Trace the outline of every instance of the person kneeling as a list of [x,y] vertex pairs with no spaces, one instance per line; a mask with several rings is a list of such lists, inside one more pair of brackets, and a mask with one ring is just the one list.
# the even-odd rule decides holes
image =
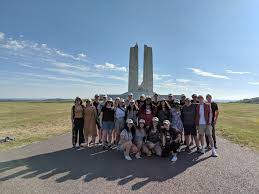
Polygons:
[[181,136],[181,132],[175,129],[170,127],[170,122],[169,120],[165,120],[164,122],[163,120],[162,144],[162,149],[163,147],[162,153],[162,157],[168,157],[171,153],[173,157],[172,157],[171,161],[173,162],[177,161],[177,150],[179,149],[180,145]]
[[133,137],[134,132],[135,134],[135,128],[132,119],[128,119],[126,122],[127,124],[126,128],[120,133],[120,139],[118,147],[118,149],[124,152],[124,156],[126,160],[132,160],[132,159],[129,154],[132,153],[136,154],[136,158],[140,158],[139,151],[138,153],[138,148],[132,143]]

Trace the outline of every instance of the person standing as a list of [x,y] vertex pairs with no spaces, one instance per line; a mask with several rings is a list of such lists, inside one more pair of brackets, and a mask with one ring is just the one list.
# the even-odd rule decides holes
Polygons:
[[128,107],[130,103],[131,100],[135,100],[133,98],[133,93],[130,93],[129,92],[128,97],[125,102],[125,106]]
[[145,100],[143,105],[140,107],[139,112],[139,119],[144,119],[147,126],[148,129],[152,124],[152,119],[155,115],[155,108],[152,104],[151,97],[149,96],[147,96]]
[[[207,94],[206,97],[207,103],[210,103],[211,104],[212,114],[212,124],[211,122],[212,128],[212,137],[214,142],[214,146],[216,150],[217,149],[216,138],[215,131],[215,127],[217,123],[219,112],[218,106],[217,103],[212,101],[212,96],[209,94]],[[207,147],[209,147],[209,140],[207,136],[206,135],[206,139]]]
[[188,98],[186,98],[186,100],[185,104],[182,108],[181,115],[182,123],[183,121],[185,139],[186,143],[186,146],[185,151],[190,152],[191,152],[190,147],[190,135],[193,139],[194,138],[196,144],[197,150],[198,152],[199,150],[199,144],[197,136],[197,132],[195,123],[196,115],[196,105],[191,103],[190,99]]
[[[75,102],[74,100],[74,105],[72,106],[71,113],[72,131],[72,142],[73,148],[75,148],[77,143],[77,139],[79,138],[79,145],[81,147],[85,140],[84,139],[83,129],[84,127],[84,108],[83,103],[81,99],[82,98],[76,97]],[[79,133],[79,137],[78,136]]]
[[159,105],[157,109],[157,116],[159,120],[160,126],[164,125],[163,124],[163,121],[166,120],[170,120],[170,111],[171,107],[170,106],[164,98],[162,98]]
[[102,137],[102,141],[103,149],[106,149],[111,147],[112,133],[112,132],[114,128],[114,118],[115,112],[113,104],[113,102],[112,98],[108,98],[108,99],[101,111],[100,118],[102,125],[103,132]]
[[[108,96],[106,95],[105,94],[102,98],[102,102],[100,104],[99,102],[98,110],[99,120],[98,118],[100,126],[101,126],[100,116],[102,108],[104,107],[107,101]],[[102,137],[103,131],[102,127],[100,127],[99,132],[99,144],[102,144]]]
[[204,99],[202,95],[199,95],[198,97],[199,103],[196,108],[196,127],[199,133],[199,139],[201,143],[201,153],[205,154],[204,139],[204,134],[206,134],[208,136],[209,140],[212,150],[212,155],[213,157],[217,157],[218,156],[214,147],[214,143],[212,137],[212,129],[211,125],[212,119],[212,114],[211,105],[207,103],[204,102]]
[[199,102],[197,96],[197,94],[193,94],[192,97],[191,103],[196,104],[200,103]]
[[185,94],[182,94],[181,96],[180,103],[181,108],[183,108],[181,107],[185,105],[185,103],[186,98]]
[[86,101],[86,105],[84,111],[84,127],[83,132],[84,130],[85,145],[83,146],[87,147],[88,145],[88,138],[91,137],[91,141],[93,144],[93,146],[95,146],[95,142],[97,134],[97,127],[96,123],[97,117],[97,112],[95,106],[93,106],[91,99],[87,99]]
[[126,109],[126,119],[132,119],[135,125],[137,125],[138,121],[138,115],[137,117],[139,110],[136,104],[135,105],[135,101],[132,99]]
[[174,106],[174,101],[175,101],[174,97],[171,93],[169,94],[168,95],[168,100],[167,101],[171,108],[172,107]]
[[[100,97],[99,94],[95,94],[94,100],[93,102],[93,106],[95,107],[97,115],[96,122],[98,130],[98,135],[100,141],[101,139],[101,128],[99,118],[100,112],[99,108],[100,104],[100,99],[99,101]],[[91,142],[88,144],[92,144],[94,142]]]
[[126,114],[125,101],[124,99],[120,99],[119,103],[117,107],[115,107],[115,131],[114,131],[115,133],[114,144],[117,145],[119,141],[121,131],[125,128],[125,122]]
[[141,108],[141,107],[144,103],[146,98],[144,94],[143,93],[140,97],[140,99],[136,101],[136,103],[139,109]]

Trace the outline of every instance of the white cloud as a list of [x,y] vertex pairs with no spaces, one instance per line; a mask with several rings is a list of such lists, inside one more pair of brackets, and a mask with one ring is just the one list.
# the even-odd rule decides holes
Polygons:
[[222,75],[215,74],[210,72],[207,72],[197,68],[187,68],[193,71],[193,73],[197,74],[198,75],[206,77],[210,77],[222,79],[230,79],[229,77]]
[[192,80],[184,79],[176,79],[177,82],[183,83],[187,83],[191,81]]
[[127,71],[126,67],[114,64],[108,63],[104,63],[106,64],[95,64],[95,67],[98,69],[107,70],[118,71],[127,72]]
[[7,43],[3,45],[4,48],[17,50],[18,49],[22,49],[26,46],[23,44],[24,43],[16,40],[9,40],[6,42]]
[[86,58],[87,56],[87,55],[83,53],[79,53],[78,56],[78,57],[82,58]]
[[259,85],[259,82],[248,82],[249,85]]
[[90,70],[90,68],[86,66],[82,65],[71,64],[62,62],[54,62],[53,65],[58,68],[65,69],[70,69],[68,68],[77,69],[82,71],[86,71]]
[[109,79],[111,79],[123,81],[127,82],[127,76],[123,77],[117,76],[108,76]]
[[227,73],[232,74],[237,74],[241,75],[246,74],[251,74],[251,72],[241,72],[229,70],[226,70]]
[[155,80],[161,80],[165,78],[172,76],[168,74],[153,74],[154,81]]
[[2,32],[0,32],[0,40],[3,40],[5,38],[5,34]]

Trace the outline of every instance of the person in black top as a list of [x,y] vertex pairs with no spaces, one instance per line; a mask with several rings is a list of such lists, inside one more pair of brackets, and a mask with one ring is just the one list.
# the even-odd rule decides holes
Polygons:
[[167,101],[171,108],[174,106],[174,100],[175,100],[173,95],[171,94],[168,95],[168,100]]
[[[212,114],[212,123],[211,121],[212,129],[212,137],[214,142],[214,146],[216,150],[217,149],[216,138],[215,132],[215,128],[217,121],[219,113],[219,111],[217,103],[212,101],[212,96],[209,94],[207,94],[206,97],[207,102],[211,104]],[[207,135],[206,138],[207,148],[209,148],[209,141]]]
[[139,110],[144,103],[146,98],[144,94],[143,93],[140,97],[140,99],[136,101],[136,105],[138,106]]
[[171,107],[170,106],[164,98],[162,98],[160,102],[158,107],[157,108],[157,117],[159,118],[159,122],[161,126],[163,125],[163,121],[166,120],[170,120],[170,111]]
[[192,97],[191,103],[194,104],[199,104],[199,103],[198,99],[197,94],[193,94]]
[[162,128],[162,157],[168,157],[171,153],[173,157],[172,157],[171,161],[174,162],[177,160],[177,150],[179,149],[180,145],[181,135],[180,131],[179,131],[175,129],[170,127],[170,121],[168,120],[166,120],[162,123],[164,124]]
[[[103,149],[110,148],[111,146],[112,135],[112,131],[114,128],[114,120],[115,110],[113,105],[113,101],[112,98],[108,98],[108,99],[101,111],[100,115],[102,126],[103,131],[102,138]],[[108,138],[108,146],[107,143],[107,136]]]
[[[100,100],[99,102],[100,96],[97,94],[95,94],[94,101],[93,100],[93,105],[96,109],[97,115],[97,119],[96,123],[98,128],[98,131],[99,143],[102,137],[101,136],[101,128],[99,119],[100,111],[99,112]],[[88,144],[92,144],[93,143],[92,141]]]
[[185,103],[186,97],[183,93],[181,96],[180,103],[180,107],[182,107]]

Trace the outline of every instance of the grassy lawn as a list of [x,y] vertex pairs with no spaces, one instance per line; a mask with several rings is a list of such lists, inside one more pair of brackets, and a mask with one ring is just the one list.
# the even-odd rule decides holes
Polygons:
[[72,103],[68,102],[64,103],[34,102],[0,102],[0,137],[10,136],[14,136],[17,140],[8,143],[0,144],[0,150],[4,150],[9,149],[16,147],[21,146],[34,142],[46,139],[54,135],[58,135],[71,130],[70,118],[70,114]]
[[[29,144],[30,143],[46,139],[54,135],[58,135],[67,132],[71,131],[70,113],[72,102],[30,102],[0,102],[0,136],[16,136],[16,141],[0,144],[0,150],[4,150]],[[228,103],[226,104],[219,104],[220,114],[217,129],[219,134],[236,143],[250,147],[259,150],[259,104],[237,104]]]
[[259,104],[251,104],[231,103],[224,104],[219,105],[220,110],[220,114],[217,128],[220,134],[230,140],[241,145],[247,146],[259,150]]

